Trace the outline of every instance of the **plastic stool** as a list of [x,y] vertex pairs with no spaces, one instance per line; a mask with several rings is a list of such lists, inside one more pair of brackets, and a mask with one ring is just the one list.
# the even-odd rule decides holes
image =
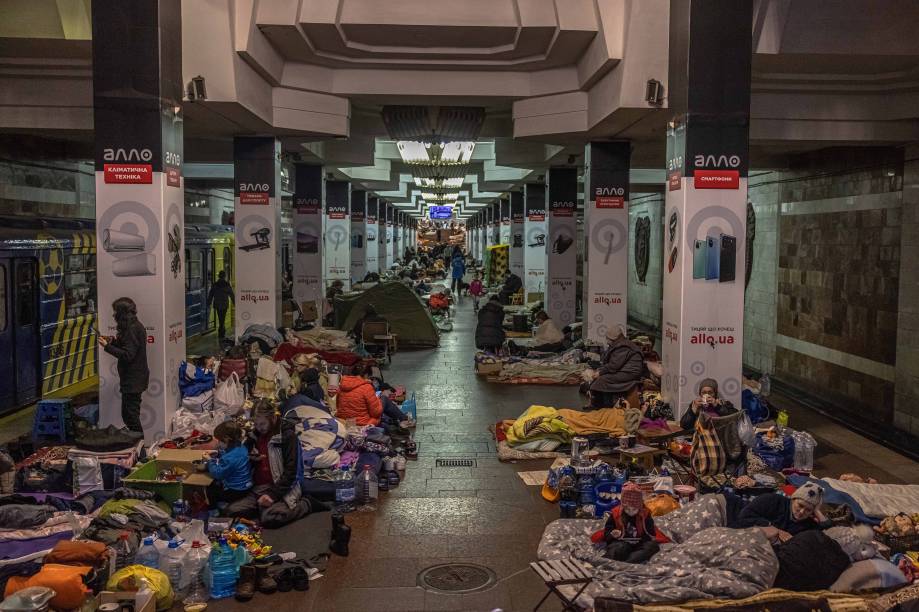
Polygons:
[[33,439],[45,436],[50,437],[56,436],[61,441],[66,441],[71,399],[47,399],[38,402],[34,418],[32,434]]

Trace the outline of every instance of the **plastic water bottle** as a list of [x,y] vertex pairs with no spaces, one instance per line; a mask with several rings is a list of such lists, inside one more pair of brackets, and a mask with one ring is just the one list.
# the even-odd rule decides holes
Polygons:
[[115,570],[117,571],[135,562],[135,551],[133,550],[129,541],[129,532],[122,532],[120,535],[118,540],[115,545],[116,558],[115,563]]
[[335,493],[336,511],[340,513],[347,513],[354,510],[356,494],[354,476],[350,470],[344,469],[336,472],[334,477],[335,487]]
[[236,556],[227,543],[226,538],[221,538],[217,546],[212,549],[209,559],[209,565],[211,589],[211,598],[220,599],[230,597],[235,594],[237,575]]
[[363,470],[360,476],[359,489],[360,511],[374,511],[376,508],[376,502],[379,495],[379,482],[377,476],[373,473],[370,465],[364,465]]
[[197,540],[192,543],[192,548],[185,556],[182,578],[185,583],[188,594],[185,598],[185,603],[203,603],[207,601],[209,597],[207,590],[203,582],[203,572],[207,567],[210,548],[206,548]]
[[760,381],[760,395],[764,397],[769,397],[771,390],[771,380],[769,374],[762,374]]
[[183,597],[182,588],[183,585],[182,574],[184,554],[179,547],[179,542],[174,539],[169,542],[167,550],[162,553],[160,560],[160,570],[168,577],[174,591],[178,595],[180,599]]
[[151,536],[144,539],[143,544],[135,556],[135,563],[138,564],[155,569],[159,569],[159,554],[154,544],[154,540]]

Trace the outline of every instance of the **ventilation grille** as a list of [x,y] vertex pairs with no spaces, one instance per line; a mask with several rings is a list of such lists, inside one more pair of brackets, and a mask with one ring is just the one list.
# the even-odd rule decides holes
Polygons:
[[452,459],[438,458],[436,461],[436,467],[476,467],[476,459]]

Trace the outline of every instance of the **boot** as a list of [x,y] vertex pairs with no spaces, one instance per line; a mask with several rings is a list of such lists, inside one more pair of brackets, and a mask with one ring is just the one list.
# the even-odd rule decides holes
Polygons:
[[305,591],[309,590],[309,576],[306,570],[303,566],[297,566],[292,569],[292,574],[294,589],[297,591]]
[[349,555],[349,544],[351,536],[351,528],[345,522],[345,517],[340,514],[336,513],[332,515],[332,536],[330,545],[330,549],[334,554],[345,557]]
[[256,567],[250,564],[247,564],[240,567],[240,575],[237,583],[235,597],[239,602],[248,602],[253,598],[256,586]]
[[291,568],[286,568],[277,573],[276,573],[274,577],[277,584],[277,590],[280,592],[290,592],[293,588],[293,573]]
[[256,568],[256,575],[255,586],[259,592],[268,595],[275,593],[278,589],[278,585],[276,581],[268,572],[269,564],[260,564],[255,566]]

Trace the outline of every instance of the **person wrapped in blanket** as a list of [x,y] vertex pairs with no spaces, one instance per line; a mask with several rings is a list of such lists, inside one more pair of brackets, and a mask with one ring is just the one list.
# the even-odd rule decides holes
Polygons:
[[242,446],[242,431],[235,421],[227,421],[218,425],[214,431],[214,437],[218,442],[218,449],[217,456],[208,460],[206,465],[207,471],[214,481],[208,488],[208,498],[213,506],[221,502],[229,503],[240,499],[246,496],[253,485],[251,466],[246,448]]
[[603,529],[593,534],[591,538],[595,544],[604,544],[606,548],[605,556],[612,560],[635,564],[645,563],[661,549],[655,538],[656,530],[651,512],[644,503],[642,491],[637,484],[629,482],[623,486],[620,498],[621,503],[612,510]]
[[699,382],[699,396],[691,402],[689,409],[683,415],[680,420],[680,427],[685,430],[693,430],[700,414],[705,413],[716,418],[733,414],[738,411],[730,401],[719,398],[718,385],[717,381],[711,378],[706,378]]

